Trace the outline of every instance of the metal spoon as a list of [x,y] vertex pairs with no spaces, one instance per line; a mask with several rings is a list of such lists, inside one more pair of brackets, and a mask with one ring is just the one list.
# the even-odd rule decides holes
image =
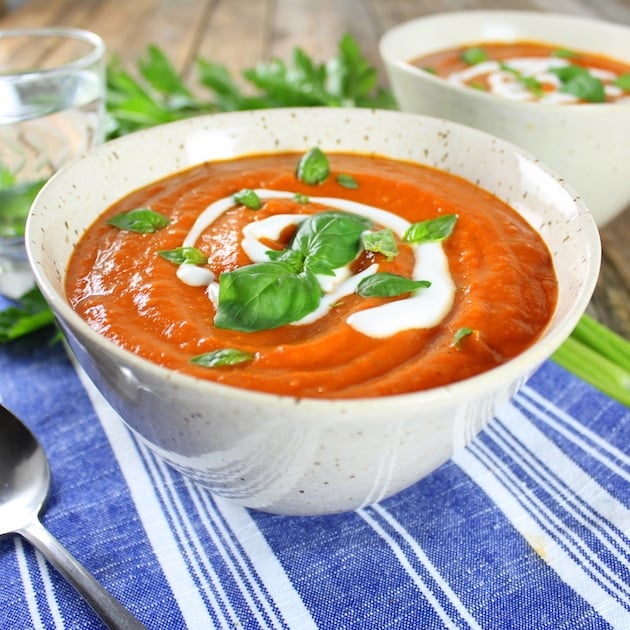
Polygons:
[[147,628],[138,620],[96,581],[94,577],[49,533],[39,521],[38,516],[48,494],[51,478],[50,469],[44,451],[30,430],[12,413],[0,404],[0,535],[11,533],[20,534],[37,548],[64,577],[73,585],[110,629],[138,630]]

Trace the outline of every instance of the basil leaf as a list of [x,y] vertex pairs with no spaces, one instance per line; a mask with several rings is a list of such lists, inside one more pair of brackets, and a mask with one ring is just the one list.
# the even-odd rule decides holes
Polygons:
[[304,267],[314,273],[333,276],[333,270],[343,266],[354,260],[361,250],[361,234],[374,226],[368,218],[346,212],[334,211],[325,211],[309,217],[300,224],[292,242],[291,247],[304,255]]
[[560,79],[562,85],[559,91],[563,93],[570,94],[582,100],[590,102],[605,102],[606,98],[604,87],[602,82],[591,74],[588,70],[580,66],[570,65],[565,67],[555,68],[549,70]]
[[170,223],[170,219],[148,208],[138,208],[116,215],[107,220],[107,224],[120,229],[140,233],[152,233],[164,228]]
[[381,230],[373,232],[364,232],[362,235],[362,243],[364,250],[372,252],[379,253],[385,256],[388,260],[392,260],[398,253],[398,247],[393,232],[389,227]]
[[627,74],[620,75],[611,83],[625,91],[630,91],[630,73],[625,73]]
[[262,205],[261,200],[258,195],[254,190],[248,189],[243,189],[237,193],[233,195],[233,199],[237,202],[251,209],[256,210],[260,209]]
[[292,270],[296,273],[301,272],[304,268],[304,257],[303,253],[292,249],[285,249],[283,250],[269,250],[265,253],[271,261],[279,261],[289,265]]
[[190,358],[191,363],[204,367],[211,368],[217,368],[242,364],[253,360],[254,354],[237,349],[229,348],[215,350]]
[[453,344],[457,349],[461,349],[461,343],[463,339],[475,332],[475,330],[471,328],[466,327],[462,327],[456,331],[453,340]]
[[482,62],[487,60],[488,56],[485,50],[480,47],[472,47],[466,49],[462,51],[461,55],[461,59],[470,65],[475,65]]
[[45,179],[17,184],[11,184],[12,180],[7,176],[2,178],[7,187],[0,187],[0,237],[7,238],[20,237],[24,236],[25,226],[26,219],[31,206],[37,194],[47,180]]
[[361,280],[357,288],[357,293],[363,297],[394,297],[417,290],[421,288],[427,288],[431,286],[431,282],[424,280],[414,280],[395,274],[382,272],[371,275]]
[[521,84],[525,86],[528,90],[537,96],[542,96],[544,92],[542,84],[535,77],[523,74],[519,71],[505,63],[501,62],[500,67],[501,69],[514,75]]
[[574,58],[579,56],[577,53],[569,49],[561,48],[556,50],[552,51],[551,56],[561,58]]
[[207,257],[199,250],[193,247],[178,247],[170,250],[162,250],[157,252],[162,258],[179,265],[184,263],[198,265],[207,263]]
[[336,178],[336,181],[342,186],[348,189],[358,189],[359,185],[356,179],[352,175],[344,173],[339,173]]
[[251,264],[220,275],[218,305],[214,322],[217,327],[248,332],[270,329],[297,321],[317,308],[321,299],[322,291],[314,275],[307,271],[296,273],[290,265],[280,261]]
[[330,172],[329,160],[325,154],[319,148],[315,147],[302,156],[298,164],[297,171],[297,179],[309,185],[315,185],[323,183],[328,177]]
[[457,222],[458,218],[456,214],[440,215],[440,217],[419,222],[410,225],[403,236],[404,241],[416,244],[420,243],[435,242],[443,241],[451,235]]
[[308,196],[301,193],[295,193],[294,197],[294,201],[298,203],[303,205],[308,204],[310,200]]

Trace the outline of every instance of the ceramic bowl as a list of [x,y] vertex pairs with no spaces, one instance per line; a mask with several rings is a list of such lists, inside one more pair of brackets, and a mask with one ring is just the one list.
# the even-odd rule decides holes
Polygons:
[[380,41],[380,51],[392,89],[401,109],[405,111],[441,117],[478,128],[509,141],[538,157],[568,181],[584,199],[601,227],[606,224],[630,203],[630,180],[627,167],[630,161],[630,103],[561,105],[513,101],[476,90],[455,85],[413,66],[410,61],[426,54],[447,48],[487,41],[530,40],[549,43],[563,48],[595,52],[630,63],[630,27],[565,15],[515,11],[467,11],[429,15],[399,25],[386,32]]
[[[498,406],[506,402],[529,375],[567,337],[585,309],[597,279],[600,252],[597,230],[585,204],[544,168],[508,144],[476,130],[445,121],[402,113],[332,108],[229,113],[191,119],[132,134],[103,145],[54,176],[34,202],[27,224],[28,253],[37,281],[54,312],[80,365],[134,434],[164,460],[219,495],[249,507],[277,513],[310,515],[347,511],[380,500],[416,482],[448,460],[455,449],[462,448],[485,426]],[[315,145],[328,152],[346,150],[414,161],[450,171],[478,184],[511,204],[543,237],[551,251],[559,282],[559,303],[547,331],[529,350],[495,370],[455,384],[417,393],[378,398],[351,400],[298,399],[238,389],[169,371],[120,348],[94,331],[68,306],[63,279],[76,242],[95,219],[113,202],[150,182],[202,162],[261,152],[303,151]]]

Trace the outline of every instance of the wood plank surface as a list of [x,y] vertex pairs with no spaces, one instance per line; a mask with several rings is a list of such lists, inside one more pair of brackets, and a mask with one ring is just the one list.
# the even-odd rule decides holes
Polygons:
[[[195,59],[201,57],[223,65],[237,78],[244,69],[274,58],[288,59],[297,45],[318,61],[324,62],[336,53],[338,41],[344,33],[351,33],[359,43],[363,54],[379,71],[383,84],[386,78],[378,52],[378,40],[387,29],[401,22],[421,15],[443,11],[478,9],[506,9],[544,11],[599,18],[630,25],[630,0],[486,0],[154,0],[22,0],[19,6],[0,13],[0,29],[10,28],[60,25],[82,27],[99,33],[105,41],[109,56],[117,55],[127,65],[132,66],[150,43],[158,44],[173,62],[176,68],[193,84]],[[630,340],[630,206],[617,220],[602,229],[603,261],[601,276],[589,311],[604,323]]]

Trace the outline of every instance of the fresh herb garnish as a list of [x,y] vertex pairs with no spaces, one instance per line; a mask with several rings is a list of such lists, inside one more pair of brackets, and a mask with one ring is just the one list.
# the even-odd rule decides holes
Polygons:
[[310,185],[317,185],[323,183],[328,177],[330,173],[330,167],[328,158],[324,152],[318,147],[314,147],[302,156],[298,163],[296,176],[298,180]]
[[361,249],[361,234],[372,227],[372,223],[363,217],[345,212],[329,211],[313,215],[304,220],[297,229],[289,248],[278,252],[269,252],[270,261],[250,264],[220,275],[218,305],[214,323],[218,327],[250,332],[274,328],[300,320],[319,306],[323,293],[315,274],[333,275],[336,268],[342,267],[355,259]]
[[536,96],[542,96],[544,92],[543,87],[540,81],[534,77],[529,75],[524,75],[523,73],[509,65],[502,62],[499,65],[502,70],[511,74],[525,87]]
[[161,257],[169,261],[178,265],[184,264],[201,265],[207,263],[207,257],[199,250],[193,247],[179,247],[169,250],[161,250],[157,252]]
[[488,59],[487,53],[483,48],[479,47],[472,47],[464,49],[461,53],[461,59],[465,62],[470,65],[475,65],[485,61]]
[[454,335],[453,340],[453,346],[459,350],[462,346],[462,340],[475,332],[475,330],[471,328],[467,327],[462,327],[457,330]]
[[334,275],[334,269],[342,267],[356,258],[361,248],[361,234],[374,226],[368,218],[346,212],[338,211],[326,211],[312,215],[300,224],[293,239],[291,249],[298,252],[304,259],[303,267],[315,274]]
[[234,193],[233,198],[236,202],[241,204],[251,209],[256,210],[260,209],[262,205],[261,199],[255,191],[250,189],[243,189],[235,194]]
[[296,271],[293,265],[282,261],[259,262],[222,273],[219,279],[219,300],[214,323],[216,327],[249,332],[271,329],[299,320],[316,309],[320,302],[322,291],[315,275],[308,270]]
[[345,173],[339,173],[336,177],[336,181],[342,186],[348,189],[358,189],[359,185],[356,179],[352,175]]
[[564,48],[560,48],[551,52],[551,56],[555,57],[568,59],[571,58],[576,58],[580,56],[576,52],[569,49]]
[[431,286],[431,282],[424,280],[413,280],[396,274],[381,272],[365,277],[359,284],[356,292],[363,297],[395,297],[423,288],[427,288]]
[[612,84],[620,88],[625,91],[630,91],[630,73],[625,73],[627,74],[620,75],[614,80],[613,80]]
[[387,260],[391,260],[397,255],[399,250],[395,238],[393,231],[389,228],[385,228],[377,231],[367,231],[362,234],[362,243],[364,250],[382,254]]
[[295,193],[294,197],[294,201],[300,204],[304,205],[309,203],[309,198],[308,196],[301,193]]
[[127,212],[121,213],[114,216],[107,220],[107,224],[122,230],[130,231],[140,233],[153,233],[164,228],[169,224],[170,220],[166,217],[148,208],[136,208]]
[[548,70],[557,76],[561,82],[560,92],[572,95],[584,101],[591,102],[606,102],[606,97],[603,82],[592,75],[587,69],[580,66],[570,65],[561,67],[551,68]]
[[439,242],[445,240],[452,234],[458,219],[457,215],[453,214],[449,214],[415,223],[414,223],[407,229],[403,236],[403,241],[415,244],[433,242]]
[[217,368],[238,365],[252,361],[254,357],[253,353],[231,348],[225,348],[201,354],[190,359],[190,363],[208,368]]

